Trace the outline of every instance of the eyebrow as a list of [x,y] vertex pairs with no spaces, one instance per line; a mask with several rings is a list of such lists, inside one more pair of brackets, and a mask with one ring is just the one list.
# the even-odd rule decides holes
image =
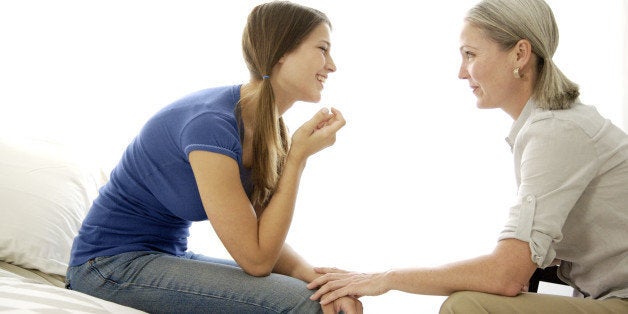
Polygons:
[[331,43],[329,41],[325,40],[320,40],[319,42],[325,43],[326,44],[331,47]]
[[463,51],[464,47],[465,48],[478,49],[474,47],[469,45],[461,45],[459,49],[459,51]]

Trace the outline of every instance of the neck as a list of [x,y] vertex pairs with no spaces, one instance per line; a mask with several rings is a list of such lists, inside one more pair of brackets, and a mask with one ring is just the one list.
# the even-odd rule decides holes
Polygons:
[[513,93],[510,104],[506,105],[502,108],[513,120],[517,120],[526,104],[530,100],[533,95],[534,91],[534,87],[536,80],[535,76],[528,79],[522,77],[523,83],[522,81],[521,89],[517,92]]
[[[519,83],[518,90],[513,93],[511,105],[503,108],[505,112],[511,116],[514,121],[518,119],[525,106],[534,94],[534,90],[538,79],[538,72],[536,66],[526,67],[521,74],[523,76],[518,81]],[[537,56],[533,54],[532,65],[536,64]]]
[[291,108],[295,101],[293,100],[286,100],[275,88],[274,92],[275,92],[274,98],[275,96],[275,104],[278,111],[278,116],[280,117],[290,108]]
[[257,96],[255,91],[257,88],[255,83],[253,82],[241,85],[240,94],[240,103],[239,103],[242,122],[245,130],[248,134],[253,127],[254,117],[257,106]]
[[[261,81],[249,81],[251,82],[242,85],[240,93],[241,93],[241,100],[240,104],[242,112],[242,117],[244,122],[247,123],[244,120],[252,121],[257,107],[257,92],[261,84]],[[282,96],[275,92],[275,105],[278,111],[278,116],[281,117],[287,110],[291,108],[295,101],[287,101],[281,97]]]
[[513,120],[517,120],[526,104],[529,98],[529,96],[527,99],[523,100],[524,99],[513,102],[513,104],[509,106],[505,106],[502,108],[504,112],[506,112]]

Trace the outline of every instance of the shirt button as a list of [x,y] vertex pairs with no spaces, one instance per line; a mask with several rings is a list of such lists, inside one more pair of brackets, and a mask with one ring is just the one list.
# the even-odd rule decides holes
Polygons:
[[534,198],[532,198],[534,197],[530,195],[528,197],[527,195],[527,200],[530,204],[532,202]]

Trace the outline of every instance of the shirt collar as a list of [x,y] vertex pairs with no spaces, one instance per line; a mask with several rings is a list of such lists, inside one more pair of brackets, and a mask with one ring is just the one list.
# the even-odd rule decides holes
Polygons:
[[531,115],[536,105],[530,98],[526,104],[523,109],[518,118],[513,123],[509,135],[505,139],[509,145],[512,151],[516,137],[522,128],[525,123]]

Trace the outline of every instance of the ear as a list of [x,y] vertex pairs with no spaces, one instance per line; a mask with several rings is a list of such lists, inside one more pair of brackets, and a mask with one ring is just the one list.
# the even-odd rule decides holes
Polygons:
[[284,54],[279,60],[277,63],[279,64],[283,64],[285,61],[287,54]]
[[515,59],[515,64],[514,62],[515,67],[523,68],[526,67],[532,58],[533,53],[531,43],[526,39],[522,39],[517,42],[513,48],[513,51]]

